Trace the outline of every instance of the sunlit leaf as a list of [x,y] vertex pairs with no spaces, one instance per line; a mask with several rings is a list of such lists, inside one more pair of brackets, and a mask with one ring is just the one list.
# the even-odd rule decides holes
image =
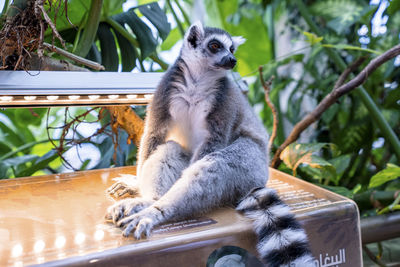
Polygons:
[[307,32],[305,31],[301,32],[306,36],[307,40],[306,41],[311,44],[309,45],[314,45],[321,42],[323,39],[323,37],[319,37],[313,33]]
[[333,45],[335,44],[325,44],[321,46],[329,48],[334,48],[340,50],[355,50],[370,53],[374,54],[379,55],[382,53],[380,52],[375,50],[364,48],[361,47],[344,44],[339,44]]
[[178,41],[182,39],[182,37],[178,28],[175,28],[171,30],[168,36],[165,41],[161,44],[161,49],[164,50],[170,50]]
[[114,15],[123,11],[122,6],[122,4],[126,1],[122,0],[104,0],[103,2],[102,9],[104,16],[110,16]]
[[385,183],[396,179],[400,177],[400,167],[394,164],[387,163],[387,168],[379,172],[373,176],[372,176],[369,184],[369,188],[372,188],[377,187]]
[[[64,14],[66,13],[58,12],[57,17],[56,24],[58,32],[59,31],[76,27],[79,27],[81,22],[84,15],[89,11],[91,2],[86,0],[68,0],[68,19]],[[53,5],[53,8],[47,12],[50,18],[54,19],[57,11],[61,11],[61,10],[65,10],[65,4],[64,6],[65,1],[62,1],[61,5],[59,10],[57,10]],[[70,22],[71,20],[72,26],[68,20],[69,18]]]
[[307,144],[303,144],[293,143],[284,149],[281,154],[280,157],[287,166],[293,170],[295,175],[297,167],[301,164],[306,164],[314,168],[319,168],[324,169],[328,172],[325,174],[330,176],[329,179],[335,176],[335,170],[332,164],[320,157],[312,154],[319,151],[324,147],[331,147],[331,150],[335,150],[335,146],[330,144],[324,143]]
[[251,10],[252,16],[248,17],[242,16],[239,23],[236,25],[232,24],[227,21],[228,17],[238,11],[238,0],[226,1],[221,1],[207,0],[204,1],[207,12],[207,18],[206,25],[223,28],[229,32],[232,36],[242,36],[247,39],[244,44],[240,46],[235,54],[238,60],[238,63],[236,69],[241,75],[246,75],[258,69],[258,66],[263,65],[272,59],[273,55],[273,48],[272,41],[268,34],[269,29],[268,29],[259,13],[259,10]]

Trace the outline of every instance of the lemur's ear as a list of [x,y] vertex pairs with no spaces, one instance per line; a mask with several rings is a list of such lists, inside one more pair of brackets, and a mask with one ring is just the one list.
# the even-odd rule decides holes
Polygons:
[[202,23],[199,21],[198,21],[191,25],[186,34],[185,39],[191,47],[196,48],[202,39],[204,35],[204,29]]
[[234,36],[232,37],[233,45],[235,49],[246,41],[246,39],[241,36]]

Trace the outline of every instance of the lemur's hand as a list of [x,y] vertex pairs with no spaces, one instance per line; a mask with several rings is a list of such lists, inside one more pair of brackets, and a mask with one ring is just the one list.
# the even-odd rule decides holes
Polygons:
[[139,191],[137,185],[137,180],[136,176],[127,174],[120,174],[120,176],[112,179],[118,181],[111,186],[105,191],[114,199],[121,199],[130,197],[131,198],[139,195]]
[[164,216],[160,210],[152,206],[151,206],[135,214],[119,220],[116,225],[120,227],[124,227],[123,236],[128,237],[133,230],[134,232],[134,236],[136,239],[140,239],[144,233],[146,237],[150,236],[150,233],[154,226],[158,225],[164,221]]
[[119,201],[113,205],[108,208],[105,217],[106,221],[111,222],[115,224],[117,224],[119,220],[120,220],[131,215],[135,214],[148,207],[153,203],[154,203],[154,200],[150,200],[141,198],[128,198]]

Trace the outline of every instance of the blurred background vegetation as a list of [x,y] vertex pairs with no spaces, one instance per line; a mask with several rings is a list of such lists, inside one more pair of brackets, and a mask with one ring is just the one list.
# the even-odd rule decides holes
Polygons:
[[[150,1],[74,0],[64,1],[44,0],[44,7],[65,42],[65,47],[48,27],[44,40],[75,54],[102,64],[107,71],[145,72],[150,71],[164,71],[177,56],[185,30],[192,22],[199,20],[208,26],[220,27],[235,35],[242,35],[247,41],[237,52],[238,63],[236,70],[249,86],[248,99],[271,133],[273,123],[271,110],[265,105],[264,92],[259,79],[258,67],[263,66],[263,76],[266,81],[273,76],[270,97],[276,108],[279,121],[276,138],[271,148],[271,157],[288,136],[294,125],[313,109],[331,91],[342,72],[358,58],[366,59],[353,73],[358,73],[375,57],[399,43],[400,33],[400,0],[322,0],[316,1],[302,0],[180,0]],[[282,162],[277,168],[357,201],[362,216],[390,213],[400,209],[400,166],[400,89],[400,57],[398,56],[377,69],[361,87],[342,97],[323,113],[322,117],[303,132],[297,142],[287,147],[280,156]],[[27,109],[8,109],[0,111],[0,179],[136,164],[136,145],[126,143],[128,135],[123,129],[111,130],[110,115],[106,109],[81,107],[77,108]],[[1,15],[0,26],[4,26],[18,11],[30,6],[28,0],[15,0],[12,9],[10,0],[6,0]],[[2,69],[28,69],[30,64],[17,64],[18,52],[5,54],[2,48]],[[52,52],[44,51],[45,56],[58,60],[70,60]],[[136,113],[143,117],[145,108],[132,106]]]

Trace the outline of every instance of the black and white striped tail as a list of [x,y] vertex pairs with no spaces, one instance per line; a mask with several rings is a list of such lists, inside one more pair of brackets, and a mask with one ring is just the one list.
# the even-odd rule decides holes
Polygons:
[[295,219],[293,214],[290,209],[278,196],[275,190],[267,188],[255,188],[238,204],[237,210],[254,221],[254,226],[258,239],[257,249],[264,263],[271,267],[280,266],[295,266],[302,267],[315,266],[314,259],[310,251],[308,241],[306,234],[299,223]]

